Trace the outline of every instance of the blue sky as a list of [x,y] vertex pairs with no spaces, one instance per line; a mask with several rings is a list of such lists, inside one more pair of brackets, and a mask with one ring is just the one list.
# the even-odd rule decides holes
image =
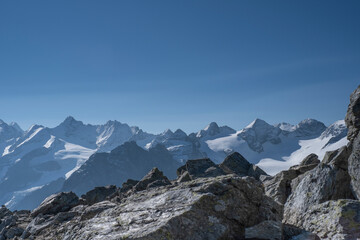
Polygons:
[[329,124],[344,117],[350,94],[360,82],[360,1],[354,1],[199,1],[84,1],[0,1],[0,118],[7,122],[16,121],[25,129],[34,123],[54,127],[70,114],[86,123],[103,123],[111,119],[139,126],[148,132],[160,132],[167,128],[174,130],[181,128],[187,132],[197,131],[212,121],[240,129],[256,118],[261,118],[270,123],[286,121],[294,124],[305,118],[314,118]]

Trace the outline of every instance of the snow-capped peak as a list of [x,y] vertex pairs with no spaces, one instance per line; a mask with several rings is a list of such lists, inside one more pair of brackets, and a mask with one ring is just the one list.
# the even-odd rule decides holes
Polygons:
[[271,126],[270,124],[269,124],[265,121],[261,119],[256,118],[255,120],[251,122],[248,126],[245,127],[245,129],[252,128],[265,128],[263,127],[267,128]]
[[79,121],[74,118],[75,117],[69,116],[58,126],[79,126],[84,125],[82,121]]
[[320,135],[326,128],[326,126],[321,122],[314,119],[312,119],[308,118],[308,119],[303,120],[298,124],[294,127],[294,131],[296,134],[296,136],[320,136]]
[[207,125],[204,129],[206,131],[211,131],[209,132],[214,131],[218,131],[219,127],[217,123],[215,122],[211,122],[211,123]]

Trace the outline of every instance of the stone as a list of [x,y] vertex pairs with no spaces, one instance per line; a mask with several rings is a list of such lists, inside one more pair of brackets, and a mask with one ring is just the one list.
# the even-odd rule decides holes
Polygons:
[[350,156],[348,160],[348,171],[351,178],[351,187],[353,192],[356,197],[356,198],[360,200],[360,133],[354,140],[352,143],[352,151]]
[[278,240],[282,240],[282,223],[280,222],[268,220],[261,222],[261,223],[246,229],[245,232],[245,238],[248,239],[257,239]]
[[127,181],[123,183],[121,188],[120,191],[120,192],[124,193],[130,190],[139,182],[138,180],[128,179]]
[[279,173],[270,179],[267,179],[263,181],[265,191],[266,195],[270,196],[271,197],[276,201],[282,204],[284,204],[291,193],[291,181],[298,176],[297,172],[294,170],[287,170]]
[[102,187],[96,187],[92,190],[81,196],[81,198],[85,200],[86,204],[90,204],[89,205],[99,202],[103,201],[108,197],[112,195],[117,191],[117,187],[114,185],[108,185],[110,186]]
[[347,113],[345,118],[345,122],[348,129],[348,132],[347,137],[349,141],[353,141],[358,135],[360,128],[360,86],[358,86],[356,90],[350,95],[350,102],[348,106]]
[[284,222],[288,224],[297,226],[296,224],[299,220],[300,216],[310,208],[311,206],[325,202],[329,200],[348,199],[352,199],[354,198],[350,188],[350,178],[347,171],[330,164],[321,163],[315,168],[305,173],[301,180],[288,198],[284,206]]
[[[243,239],[245,235],[245,229],[265,221],[281,221],[282,210],[280,205],[264,194],[261,183],[250,177],[242,178],[234,174],[208,178],[199,178],[195,180],[159,187],[149,188],[144,191],[135,192],[122,199],[120,203],[114,203],[103,201],[87,207],[80,205],[70,209],[74,216],[65,222],[53,222],[53,215],[38,215],[31,224],[32,229],[38,229],[38,231],[27,231],[28,238],[43,239],[139,239],[145,240],[156,239]],[[84,211],[88,213],[81,216]],[[40,225],[44,227],[39,231]],[[52,221],[50,225],[46,223]]]
[[225,172],[209,159],[207,158],[204,159],[188,160],[185,165],[186,166],[180,167],[177,172],[183,173],[183,171],[187,171],[191,180],[194,180],[198,178],[213,177],[220,176],[226,174]]
[[19,239],[19,237],[23,234],[24,230],[30,221],[30,211],[23,210],[21,211],[16,211],[12,212],[9,210],[4,206],[3,205],[0,209],[0,239]]
[[39,207],[38,207],[31,212],[31,217],[35,217],[40,214],[55,214],[59,212],[62,212],[67,211],[78,204],[79,203],[79,199],[75,193],[71,192],[62,192],[60,193],[51,195],[42,202]]
[[335,239],[337,240],[360,239],[360,201],[356,200],[342,199],[335,201],[328,201],[323,203],[310,206],[308,210],[300,214],[298,220],[294,225],[316,234],[323,240],[331,240]]
[[148,189],[148,188],[162,186],[171,185],[171,183],[166,176],[164,176],[162,172],[156,168],[154,168],[146,175],[135,185],[133,189],[136,191],[140,191]]
[[301,166],[313,164],[319,164],[320,162],[320,160],[319,160],[317,155],[312,153],[312,154],[309,155],[302,160],[300,164]]
[[[265,191],[266,194],[271,197],[275,200],[284,205],[289,196],[292,192],[297,186],[299,181],[305,173],[315,168],[318,164],[317,160],[317,155],[311,154],[302,161],[300,165],[293,166],[288,170],[282,171],[274,176],[272,177],[267,177],[261,176],[261,179],[264,185]],[[293,184],[295,180],[296,184]]]
[[351,146],[352,150],[351,154],[348,160],[348,170],[351,177],[351,185],[353,192],[357,199],[360,199],[360,133],[359,135],[360,129],[360,85],[350,96],[350,103],[348,107],[347,112],[345,119],[345,122],[347,126],[348,130],[347,138],[350,141],[349,146]]
[[259,180],[260,176],[263,175],[268,175],[262,169],[255,165],[249,163],[240,153],[236,152],[234,152],[225,158],[224,160],[219,166],[225,172],[229,174],[236,174],[240,176],[249,176],[253,177],[258,180]]

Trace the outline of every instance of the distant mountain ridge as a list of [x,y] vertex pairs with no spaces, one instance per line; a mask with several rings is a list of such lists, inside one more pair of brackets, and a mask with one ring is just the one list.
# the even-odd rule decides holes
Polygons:
[[[48,193],[45,189],[46,185],[55,186],[61,186],[60,182],[64,182],[74,177],[93,153],[100,152],[109,152],[123,144],[132,141],[148,152],[155,148],[162,146],[177,163],[182,163],[187,160],[208,157],[218,163],[228,155],[234,152],[239,152],[253,164],[257,164],[271,175],[298,163],[308,154],[314,152],[321,158],[326,151],[335,149],[347,143],[346,136],[347,130],[343,121],[338,121],[327,128],[324,124],[316,120],[308,119],[302,121],[296,125],[285,123],[271,125],[260,119],[255,120],[243,129],[237,131],[227,126],[219,126],[215,121],[196,133],[187,134],[180,129],[175,131],[167,130],[160,134],[153,134],[145,132],[139,128],[115,121],[109,121],[102,125],[85,124],[69,116],[60,125],[54,128],[49,128],[39,125],[34,125],[24,132],[16,123],[8,124],[0,120],[0,204],[4,204],[13,209],[19,207],[19,203],[33,192],[41,190]],[[143,175],[144,171],[139,171],[139,176]],[[131,165],[123,165],[125,169]],[[133,170],[132,175],[138,176]]]

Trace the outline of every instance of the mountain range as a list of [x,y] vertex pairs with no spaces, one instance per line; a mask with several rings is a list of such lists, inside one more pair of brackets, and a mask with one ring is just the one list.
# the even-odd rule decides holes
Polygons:
[[115,184],[120,184],[129,178],[138,179],[155,166],[162,170],[169,178],[176,177],[171,175],[182,164],[187,160],[208,157],[218,164],[232,152],[239,152],[251,163],[256,164],[271,175],[297,164],[309,154],[314,152],[321,159],[327,151],[334,150],[347,144],[346,134],[347,130],[344,121],[338,121],[327,127],[317,120],[307,119],[296,125],[281,123],[272,125],[260,119],[255,120],[243,129],[238,131],[226,126],[219,126],[215,121],[196,133],[187,134],[179,128],[174,132],[169,129],[160,134],[147,133],[139,128],[115,121],[109,121],[103,125],[96,125],[86,124],[71,117],[67,117],[60,125],[54,128],[50,128],[39,125],[33,125],[25,132],[15,123],[8,124],[0,120],[0,204],[4,204],[11,209],[32,209],[48,195],[60,191],[74,191],[80,195],[96,186]]

